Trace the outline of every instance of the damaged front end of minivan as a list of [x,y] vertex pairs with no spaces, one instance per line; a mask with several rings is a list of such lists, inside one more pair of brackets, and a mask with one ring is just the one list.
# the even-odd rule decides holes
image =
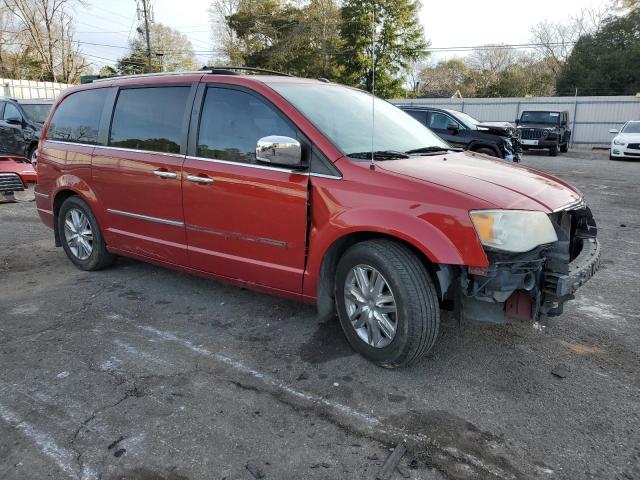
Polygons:
[[[565,302],[574,298],[575,291],[593,276],[599,267],[600,253],[596,224],[590,209],[581,201],[574,205],[547,215],[555,233],[555,241],[541,244],[526,252],[509,252],[483,241],[490,266],[484,269],[465,267],[460,270],[457,281],[452,282],[452,294],[456,311],[460,314],[460,319],[496,323],[502,323],[510,319],[538,321],[541,316],[556,316],[561,314]],[[473,221],[480,238],[487,234],[487,227],[486,218]],[[522,228],[522,235],[527,235],[532,231]]]

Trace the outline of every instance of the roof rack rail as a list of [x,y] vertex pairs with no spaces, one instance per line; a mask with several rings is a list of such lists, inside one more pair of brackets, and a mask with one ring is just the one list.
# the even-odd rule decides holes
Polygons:
[[102,82],[112,80],[116,80],[132,78],[139,78],[159,76],[179,75],[194,74],[200,74],[204,73],[200,70],[196,71],[188,71],[166,72],[145,73],[141,74],[123,75],[118,75],[100,76],[94,79],[89,83]]
[[249,72],[258,73],[268,74],[282,76],[291,76],[289,74],[273,70],[266,69],[253,67],[239,66],[214,66],[210,67],[208,66],[202,68],[202,71],[206,71],[212,74],[217,74],[238,75],[240,71],[245,71]]
[[200,70],[194,71],[162,72],[148,73],[128,75],[99,76],[91,80],[90,83],[133,78],[139,78],[174,75],[197,74],[201,74],[205,73],[223,75],[238,75],[238,72],[244,71],[267,74],[282,76],[292,76],[285,73],[272,70],[251,67],[235,66],[217,66],[215,67],[204,67]]

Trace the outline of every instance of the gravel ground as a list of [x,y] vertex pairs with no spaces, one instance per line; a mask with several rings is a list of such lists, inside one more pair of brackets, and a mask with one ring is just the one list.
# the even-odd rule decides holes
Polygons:
[[126,259],[102,272],[88,273],[77,270],[53,244],[53,234],[39,221],[32,201],[0,205],[0,479],[184,480],[189,479],[375,479],[391,448],[404,440],[408,450],[393,478],[448,479],[640,479],[640,324],[638,291],[640,287],[640,163],[607,161],[606,152],[580,152],[559,156],[527,155],[523,163],[559,175],[581,188],[595,213],[603,248],[602,269],[565,309],[565,314],[537,330],[529,323],[512,323],[505,326],[459,325],[445,313],[438,344],[428,357],[412,368],[390,371],[373,366],[351,351],[335,321],[319,323],[313,308]]

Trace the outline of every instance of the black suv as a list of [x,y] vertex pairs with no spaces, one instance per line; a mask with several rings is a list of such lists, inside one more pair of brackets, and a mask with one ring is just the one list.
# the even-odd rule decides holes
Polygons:
[[23,156],[29,158],[34,164],[36,149],[42,127],[54,100],[17,100],[12,98],[0,97],[0,153]]
[[520,135],[523,150],[534,149],[549,149],[549,156],[556,156],[559,151],[564,153],[568,151],[571,136],[571,132],[568,128],[568,122],[569,116],[568,111],[524,111],[516,122]]
[[445,140],[452,145],[503,159],[509,161],[519,162],[521,150],[516,128],[508,122],[489,122],[483,123],[464,113],[452,110],[401,104],[397,106],[432,130]]

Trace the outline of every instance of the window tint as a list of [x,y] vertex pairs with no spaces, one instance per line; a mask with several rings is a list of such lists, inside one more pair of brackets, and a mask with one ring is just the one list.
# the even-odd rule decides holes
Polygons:
[[22,119],[22,116],[20,112],[16,106],[10,103],[6,103],[5,109],[4,111],[3,120],[6,120],[10,118],[17,118]]
[[284,119],[262,100],[248,93],[231,89],[215,88],[208,88],[206,95],[199,128],[197,147],[197,156],[248,163],[255,163],[255,149],[257,141],[263,137],[271,135],[279,135],[297,138],[296,132]]
[[449,124],[453,123],[459,128],[460,128],[459,124],[447,115],[440,113],[436,112],[432,112],[430,116],[430,120],[429,125],[430,128],[435,129],[446,130]]
[[65,98],[53,114],[47,133],[47,139],[92,144],[97,144],[99,124],[107,92],[106,88],[80,91],[72,94]]
[[406,114],[407,113],[424,125],[426,125],[427,117],[427,112],[425,111],[410,110],[406,110]]
[[127,148],[170,153],[179,153],[184,116],[190,87],[181,86],[179,87],[158,87],[127,89],[120,91],[117,100],[112,122],[110,138],[110,145]]

